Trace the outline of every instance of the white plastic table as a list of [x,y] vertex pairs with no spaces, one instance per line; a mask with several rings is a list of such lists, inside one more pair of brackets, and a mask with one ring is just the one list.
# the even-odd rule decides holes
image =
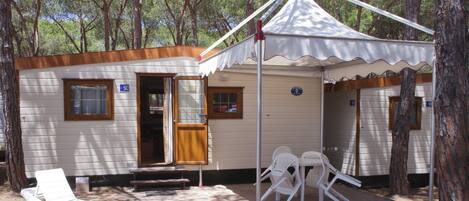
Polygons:
[[320,157],[320,152],[312,151],[307,151],[312,153],[316,153],[317,157],[301,157],[300,160],[300,174],[302,179],[301,192],[301,201],[304,201],[305,187],[305,170],[307,166],[318,167],[322,167],[322,161]]

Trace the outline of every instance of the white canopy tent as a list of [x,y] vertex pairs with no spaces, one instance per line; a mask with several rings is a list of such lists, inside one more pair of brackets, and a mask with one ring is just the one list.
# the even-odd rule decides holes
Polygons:
[[[258,23],[258,34],[251,36],[237,44],[225,49],[214,55],[200,62],[200,73],[206,76],[215,72],[230,68],[235,69],[252,64],[257,64],[258,91],[257,126],[257,181],[256,198],[260,199],[260,187],[259,183],[261,152],[262,77],[262,66],[278,66],[289,67],[293,70],[300,68],[320,73],[323,80],[338,81],[344,78],[353,79],[358,75],[364,77],[371,73],[382,74],[387,71],[398,72],[406,67],[418,70],[422,67],[432,65],[434,60],[434,44],[426,42],[389,40],[378,39],[356,31],[338,21],[324,10],[313,0],[289,0],[277,14],[262,28],[262,24]],[[321,95],[321,125],[323,120],[323,89]],[[321,151],[323,146],[323,130],[321,126]]]
[[[409,67],[416,69],[422,67],[422,63],[432,64],[434,48],[433,43],[423,42],[387,40],[378,39],[356,31],[336,20],[312,0],[290,0],[262,29],[265,35],[265,42],[263,58],[265,64],[269,66],[269,60],[275,59],[275,64],[294,66],[325,67],[327,74],[327,79],[338,80],[344,77],[352,77],[356,75],[365,76],[372,72],[380,74],[388,70],[398,71],[404,67]],[[241,42],[224,50],[213,56],[200,62],[200,70],[202,74],[206,75],[225,68],[230,68],[238,64],[245,64],[250,59],[255,60],[257,55],[255,49],[255,36],[253,35]],[[347,72],[343,69],[337,70],[328,70],[327,66],[360,59],[369,64],[382,60],[389,64],[381,67],[370,65],[365,69],[358,73],[353,68],[353,72]],[[410,65],[397,67],[392,66],[400,62],[405,62]],[[326,67],[319,61],[335,60],[328,62]],[[307,63],[305,57],[309,57]]]

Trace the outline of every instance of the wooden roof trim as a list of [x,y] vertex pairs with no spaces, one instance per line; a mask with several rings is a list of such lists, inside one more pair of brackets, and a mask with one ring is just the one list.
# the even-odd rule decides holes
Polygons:
[[[325,84],[325,91],[328,92],[351,91],[359,89],[372,88],[378,88],[392,86],[401,85],[401,76],[393,76],[391,77],[383,77],[366,79],[354,80],[344,81],[338,82],[334,84],[331,83]],[[432,81],[432,75],[428,73],[423,74],[418,74],[416,77],[416,83],[424,83]]]
[[[172,47],[151,48],[139,49],[123,50],[100,52],[91,52],[76,54],[72,54],[48,56],[33,57],[15,58],[15,65],[17,70],[59,67],[77,65],[95,64],[102,63],[121,62],[137,60],[153,59],[157,59],[175,57],[191,57],[196,58],[205,49],[200,47],[180,46],[170,46]],[[216,51],[213,51],[209,54],[215,54]]]

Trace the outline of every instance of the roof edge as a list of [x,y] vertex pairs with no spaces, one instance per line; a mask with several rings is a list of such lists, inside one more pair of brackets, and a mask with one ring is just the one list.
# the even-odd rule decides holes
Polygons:
[[[353,91],[359,89],[376,88],[380,88],[392,86],[396,86],[401,85],[401,80],[402,80],[401,76],[388,76],[390,77],[385,77],[367,78],[363,79],[355,80],[340,81],[334,84],[332,83],[325,83],[325,92],[332,92]],[[418,84],[432,82],[432,75],[433,74],[429,73],[416,74],[416,83]]]
[[[37,69],[68,66],[94,64],[130,61],[152,59],[158,59],[176,57],[189,57],[196,58],[205,49],[200,47],[186,46],[168,46],[170,47],[149,48],[137,49],[94,52],[90,52],[75,54],[70,54],[34,57],[21,57],[15,59],[15,68],[18,70]],[[215,54],[218,51],[214,50],[208,54],[211,55]]]

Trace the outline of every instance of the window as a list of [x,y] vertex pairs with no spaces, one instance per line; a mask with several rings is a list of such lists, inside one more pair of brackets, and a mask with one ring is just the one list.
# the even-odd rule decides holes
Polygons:
[[[422,102],[422,97],[415,97],[415,106],[413,111],[411,114],[411,124],[410,129],[413,130],[420,130],[421,128],[421,122]],[[389,99],[390,103],[389,108],[389,130],[392,130],[394,121],[397,116],[397,111],[398,105],[400,101],[400,97],[390,97]]]
[[66,121],[95,120],[113,120],[113,80],[95,80],[73,79],[64,79],[64,113]]
[[243,119],[243,93],[242,95],[243,87],[209,87],[208,92],[208,96],[209,108],[208,106],[209,114],[209,118],[214,119]]
[[205,95],[206,88],[205,87],[205,80],[194,78],[196,79],[185,78],[188,80],[181,79],[177,81],[178,88],[177,89],[178,98],[177,102],[178,106],[178,123],[187,124],[196,124],[205,123],[207,119],[205,115],[206,114],[205,110],[206,106]]

